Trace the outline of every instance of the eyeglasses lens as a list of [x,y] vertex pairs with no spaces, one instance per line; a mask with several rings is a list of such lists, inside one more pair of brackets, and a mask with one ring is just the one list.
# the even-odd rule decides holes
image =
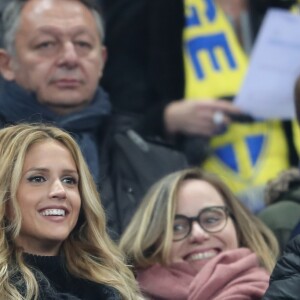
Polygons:
[[178,240],[182,239],[186,236],[187,236],[190,230],[189,220],[187,218],[181,217],[176,219],[175,219],[173,227],[173,231],[174,237],[173,235],[174,240]]
[[215,208],[210,210],[204,211],[200,214],[199,219],[198,221],[202,228],[208,232],[217,232],[221,230],[222,230],[226,223],[226,218],[227,218],[226,214],[224,210],[219,208]]
[[203,230],[210,233],[214,233],[220,231],[225,227],[227,220],[227,210],[223,207],[210,207],[201,211],[199,215],[195,218],[189,218],[185,216],[179,216],[175,218],[173,226],[173,240],[178,241],[185,238],[191,232],[191,228],[193,221],[197,221]]

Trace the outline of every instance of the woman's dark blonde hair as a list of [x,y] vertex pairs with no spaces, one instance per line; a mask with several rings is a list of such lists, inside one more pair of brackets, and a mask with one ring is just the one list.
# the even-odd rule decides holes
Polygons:
[[193,168],[173,173],[163,178],[152,187],[144,198],[140,206],[125,232],[120,242],[120,246],[128,256],[135,267],[140,268],[145,268],[158,263],[167,266],[170,262],[170,251],[172,243],[173,233],[173,222],[176,210],[178,191],[183,182],[190,179],[202,180],[209,183],[217,190],[232,213],[240,247],[247,247],[257,254],[260,261],[261,265],[271,272],[275,264],[276,259],[279,253],[277,241],[273,234],[261,221],[245,208],[221,180],[214,175],[205,172],[197,168]]
[[[15,241],[20,232],[22,217],[16,196],[22,173],[25,157],[32,145],[49,141],[54,141],[60,143],[69,150],[75,162],[79,176],[79,190],[81,198],[81,216],[75,228],[63,243],[61,249],[61,255],[65,255],[67,267],[70,273],[77,277],[105,284],[114,288],[118,291],[123,299],[140,299],[138,288],[132,273],[124,263],[125,259],[116,246],[110,239],[106,231],[106,222],[104,213],[95,184],[77,144],[69,134],[60,129],[45,125],[31,125],[21,124],[0,130],[0,227],[0,298],[8,300],[26,299],[27,300],[38,299],[38,284],[32,272],[25,264],[22,257],[22,250],[17,247]],[[13,285],[11,279],[21,275],[26,294],[25,298],[21,297],[21,292]],[[6,216],[8,203],[15,217],[10,221]]]

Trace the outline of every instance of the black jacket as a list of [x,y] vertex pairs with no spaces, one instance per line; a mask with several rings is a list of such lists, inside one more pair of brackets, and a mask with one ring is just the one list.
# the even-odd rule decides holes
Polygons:
[[75,277],[68,272],[63,257],[59,256],[40,256],[25,254],[24,257],[26,263],[33,271],[40,287],[40,295],[39,300],[60,300],[64,299],[69,300],[80,300],[121,300],[121,297],[117,290],[106,285]]
[[114,109],[119,112],[127,112],[141,115],[141,121],[136,129],[143,135],[158,134],[164,136],[163,112],[166,105],[173,100],[182,98],[184,94],[184,80],[182,46],[182,34],[184,22],[183,7],[183,0],[102,0],[104,13],[106,21],[106,38],[105,43],[108,49],[108,60],[105,67],[104,76],[101,82],[105,89],[109,92]]
[[274,269],[270,279],[270,285],[263,298],[263,300],[298,300],[300,293],[300,235],[299,235],[289,243],[286,248],[282,257],[278,261]]

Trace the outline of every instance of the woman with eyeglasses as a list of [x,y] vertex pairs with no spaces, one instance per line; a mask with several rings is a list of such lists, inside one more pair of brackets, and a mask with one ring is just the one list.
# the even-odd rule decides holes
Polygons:
[[169,175],[163,178],[150,189],[124,234],[120,242],[120,246],[128,256],[136,270],[137,279],[144,294],[150,299],[195,300],[260,299],[268,286],[269,276],[274,266],[278,252],[278,245],[275,237],[268,228],[246,209],[221,180],[215,176],[204,172],[199,169],[187,169]]

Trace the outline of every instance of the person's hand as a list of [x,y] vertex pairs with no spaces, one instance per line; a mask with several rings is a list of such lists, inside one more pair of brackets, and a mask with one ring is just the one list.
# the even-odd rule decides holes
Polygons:
[[240,20],[240,17],[242,13],[248,9],[248,1],[246,0],[215,0],[215,4],[221,7],[221,8],[225,14],[226,15],[232,20],[236,23]]
[[228,115],[234,114],[236,115],[241,113],[239,109],[229,102],[224,100],[188,101],[180,100],[171,102],[165,109],[164,116],[165,126],[168,133],[178,133],[211,136],[219,132],[232,121]]

